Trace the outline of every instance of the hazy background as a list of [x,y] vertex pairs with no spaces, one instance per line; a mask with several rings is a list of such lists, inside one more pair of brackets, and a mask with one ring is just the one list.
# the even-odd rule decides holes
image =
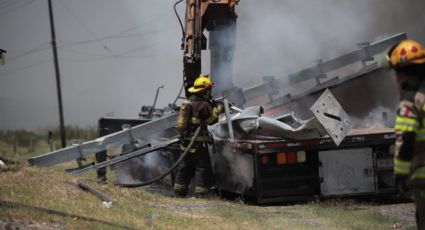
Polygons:
[[[157,87],[164,84],[165,88],[161,90],[157,105],[162,107],[173,101],[182,83],[182,53],[180,49],[181,31],[172,7],[175,0],[53,0],[57,41],[62,83],[65,124],[95,125],[99,117],[107,115],[135,118],[142,105],[152,105]],[[425,43],[425,0],[402,1],[398,0],[317,0],[313,1],[297,0],[241,0],[237,8],[238,20],[234,73],[236,85],[242,87],[259,82],[264,74],[282,77],[303,67],[310,66],[319,58],[328,59],[354,49],[359,42],[379,40],[396,33],[407,32],[409,37]],[[55,79],[50,42],[50,33],[47,0],[0,0],[0,48],[7,50],[6,65],[0,67],[0,129],[37,129],[57,125],[58,118]],[[207,51],[205,54],[203,73],[209,73]],[[183,18],[184,4],[180,4],[179,9]]]

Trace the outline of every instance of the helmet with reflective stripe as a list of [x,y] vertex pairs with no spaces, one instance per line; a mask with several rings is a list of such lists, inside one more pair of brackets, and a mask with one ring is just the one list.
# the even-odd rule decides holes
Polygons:
[[388,55],[388,59],[392,67],[402,67],[414,64],[421,64],[425,63],[425,50],[424,46],[417,42],[413,40],[408,39],[402,41],[396,45],[389,51]]
[[195,81],[193,86],[188,89],[189,92],[192,93],[197,93],[202,92],[208,89],[211,89],[214,85],[212,81],[210,80],[209,75],[200,75]]

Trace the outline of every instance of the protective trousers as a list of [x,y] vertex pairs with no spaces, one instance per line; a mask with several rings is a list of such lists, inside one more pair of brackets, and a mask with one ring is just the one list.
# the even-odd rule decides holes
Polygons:
[[176,195],[183,197],[187,196],[191,179],[195,174],[195,195],[201,195],[207,193],[210,185],[211,171],[211,166],[209,154],[208,150],[208,146],[205,142],[201,146],[197,147],[194,152],[189,152],[180,164],[179,169],[177,173],[174,189]]

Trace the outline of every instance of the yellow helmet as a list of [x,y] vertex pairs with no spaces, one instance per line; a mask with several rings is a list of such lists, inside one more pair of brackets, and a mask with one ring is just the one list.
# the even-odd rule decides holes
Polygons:
[[419,43],[413,40],[411,40],[407,39],[407,40],[402,41],[391,49],[388,55],[388,58],[392,67],[402,67],[407,66],[413,64],[421,64],[425,63],[425,48]]
[[189,92],[192,93],[196,93],[204,91],[204,90],[212,88],[214,86],[213,82],[209,79],[209,75],[200,75],[195,81],[193,86],[188,89]]

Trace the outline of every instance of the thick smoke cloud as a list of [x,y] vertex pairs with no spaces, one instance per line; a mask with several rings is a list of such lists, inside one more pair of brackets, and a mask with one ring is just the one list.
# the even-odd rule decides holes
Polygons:
[[421,0],[406,1],[392,0],[359,0],[355,1],[343,0],[302,1],[296,0],[270,0],[264,1],[242,0],[237,8],[238,14],[237,42],[235,57],[235,82],[241,86],[247,86],[260,81],[260,77],[273,75],[277,77],[283,77],[304,67],[313,65],[317,59],[329,59],[350,51],[356,48],[357,43],[378,40],[390,35],[401,32],[407,32],[409,37],[425,42],[425,16],[423,12],[425,2]]
[[212,163],[213,170],[215,175],[215,182],[222,187],[226,187],[226,188],[236,192],[243,193],[247,189],[253,186],[254,175],[253,164],[253,157],[249,154],[245,154],[241,152],[233,152],[231,144],[225,144],[221,143],[215,146],[215,153],[212,147],[210,148]]
[[[166,106],[178,93],[182,79],[182,52],[180,48],[181,31],[172,9],[174,0],[162,1],[151,1],[76,0],[54,2],[57,36],[60,47],[59,54],[62,76],[65,118],[66,124],[94,125],[99,117],[110,114],[121,117],[136,118],[141,105],[152,105],[156,87],[165,84],[158,100],[158,106]],[[328,59],[353,49],[358,42],[373,41],[398,32],[407,32],[410,37],[425,43],[425,15],[423,11],[425,4],[423,0],[402,1],[398,0],[319,0],[315,1],[295,0],[241,0],[236,9],[238,15],[233,73],[235,86],[246,87],[261,81],[262,75],[282,77],[303,67],[312,65],[319,58]],[[46,1],[34,1],[24,7],[3,16],[0,26],[2,33],[0,37],[0,47],[8,51],[6,65],[0,67],[0,102],[1,112],[0,129],[16,129],[21,128],[34,129],[47,126],[57,126],[57,106],[53,67],[50,49],[43,49],[12,61],[11,59],[32,49],[48,47],[50,39]],[[75,42],[100,39],[117,33],[124,37],[72,46]],[[203,73],[210,73],[208,51],[204,55]],[[184,7],[180,4],[179,11],[183,13]],[[130,28],[136,28],[126,32]]]

